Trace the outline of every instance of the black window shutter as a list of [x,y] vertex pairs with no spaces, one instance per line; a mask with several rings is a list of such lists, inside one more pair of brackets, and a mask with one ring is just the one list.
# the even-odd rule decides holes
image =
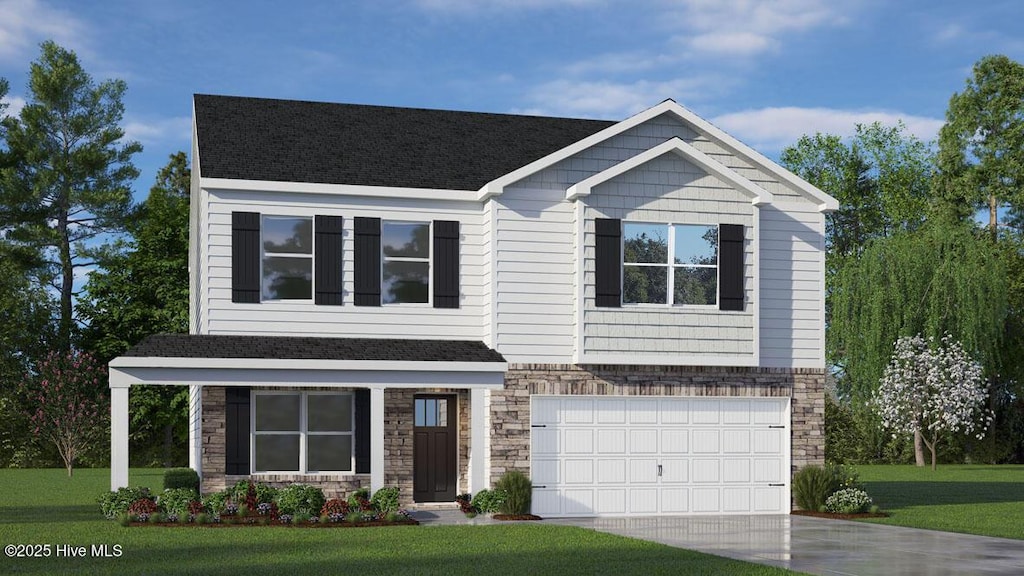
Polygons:
[[322,305],[341,305],[343,292],[342,287],[342,280],[343,218],[339,216],[316,215],[315,220],[315,244],[314,248],[315,260],[315,304]]
[[355,295],[354,304],[358,306],[381,306],[381,222],[379,218],[356,217],[354,221],[354,281]]
[[260,214],[248,212],[232,212],[232,301],[238,303],[260,303],[260,260],[261,256],[260,237]]
[[459,221],[433,221],[433,307],[438,308],[459,308]]
[[355,418],[354,440],[355,460],[355,473],[370,473],[370,455],[371,445],[370,422],[370,391],[366,389],[359,389],[354,392]]
[[722,224],[719,227],[719,302],[720,310],[737,311],[743,311],[745,298],[744,287],[744,225]]
[[595,303],[597,307],[621,307],[621,275],[622,265],[621,242],[621,221],[617,219],[605,219],[597,218],[595,222]]
[[247,475],[251,473],[250,464],[250,389],[246,387],[225,387],[225,413],[225,473],[229,475]]

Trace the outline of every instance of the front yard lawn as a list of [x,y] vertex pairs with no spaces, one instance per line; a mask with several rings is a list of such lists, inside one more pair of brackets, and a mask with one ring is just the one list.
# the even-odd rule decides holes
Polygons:
[[[125,527],[102,517],[95,499],[109,487],[109,470],[77,470],[70,480],[63,470],[7,470],[0,470],[0,539],[1,544],[51,544],[50,558],[0,558],[0,572],[18,574],[288,574],[294,576],[305,574],[502,574],[706,574],[783,575],[791,572],[578,528],[531,523],[488,526],[400,526],[380,528],[326,530],[276,527],[222,529],[205,527]],[[132,469],[130,485],[162,489],[162,470]],[[121,557],[90,557],[93,544],[120,545]],[[87,557],[56,557],[58,545],[86,546]]]
[[1019,539],[1024,538],[1024,465],[940,465],[934,473],[929,467],[920,468],[907,465],[856,466],[867,491],[881,508],[891,514],[888,518],[865,520],[873,522],[928,529]]

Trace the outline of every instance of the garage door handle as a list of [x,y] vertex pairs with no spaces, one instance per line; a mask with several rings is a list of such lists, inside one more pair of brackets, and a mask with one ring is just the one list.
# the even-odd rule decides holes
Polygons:
[[662,476],[663,468],[664,467],[660,464],[658,465],[657,466],[657,474],[660,478]]
[[783,483],[769,483],[769,486],[772,487],[783,487],[786,485]]
[[548,487],[545,485],[535,485],[534,484],[533,489],[545,489]]
[[531,428],[546,428],[546,425],[544,424],[534,424],[536,425],[531,425]]
[[785,426],[783,425],[769,425],[768,428],[771,429],[785,429]]

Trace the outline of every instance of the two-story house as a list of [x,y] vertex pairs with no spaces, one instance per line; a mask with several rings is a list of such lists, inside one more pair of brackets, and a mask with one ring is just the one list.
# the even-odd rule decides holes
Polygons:
[[404,503],[452,501],[457,493],[487,488],[507,470],[522,470],[534,483],[533,511],[543,516],[789,512],[791,471],[823,460],[824,310],[824,213],[837,207],[836,201],[670,99],[620,122],[197,95],[194,100],[190,241],[190,335],[153,335],[110,363],[113,488],[128,484],[128,391],[133,384],[187,384],[191,393],[190,465],[199,471],[206,492],[242,479],[318,484],[330,492],[398,485]]

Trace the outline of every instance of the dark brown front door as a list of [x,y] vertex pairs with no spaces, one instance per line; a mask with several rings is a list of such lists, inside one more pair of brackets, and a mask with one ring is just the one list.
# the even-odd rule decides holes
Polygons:
[[421,502],[453,501],[456,495],[457,477],[456,447],[457,425],[456,396],[416,396],[414,400],[414,501]]

